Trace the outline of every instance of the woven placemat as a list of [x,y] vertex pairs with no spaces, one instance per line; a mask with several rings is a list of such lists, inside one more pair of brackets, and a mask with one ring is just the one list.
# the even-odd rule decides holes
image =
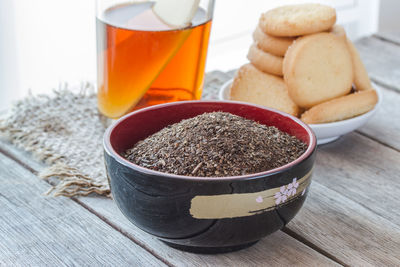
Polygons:
[[[67,196],[87,195],[93,193],[110,196],[110,190],[105,171],[102,142],[103,134],[111,121],[100,114],[97,109],[97,100],[94,88],[89,84],[82,84],[80,88],[69,88],[65,86],[56,90],[50,95],[29,96],[15,103],[4,119],[0,120],[0,136],[16,146],[31,153],[37,159],[46,163],[49,166],[39,173],[40,177],[46,179],[52,178],[52,188],[48,193],[56,196],[60,195]],[[202,99],[218,99],[218,91],[222,84],[232,77],[233,71],[226,73],[217,71],[206,74]]]

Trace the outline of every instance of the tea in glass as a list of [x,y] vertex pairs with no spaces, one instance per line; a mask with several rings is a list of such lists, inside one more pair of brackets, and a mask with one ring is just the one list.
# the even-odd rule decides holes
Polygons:
[[185,100],[200,100],[202,89],[207,50],[211,26],[212,10],[213,3],[208,3],[208,8],[199,7],[189,27],[176,29],[162,22],[152,11],[153,2],[147,1],[145,2],[131,2],[114,5],[98,12],[97,21],[97,45],[98,61],[97,65],[98,85],[98,106],[101,113],[111,118],[117,118],[133,110],[157,104]]

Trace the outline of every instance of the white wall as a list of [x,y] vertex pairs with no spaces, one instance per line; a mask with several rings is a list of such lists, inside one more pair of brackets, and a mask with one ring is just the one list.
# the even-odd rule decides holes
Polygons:
[[16,99],[21,96],[21,88],[18,81],[18,71],[16,50],[15,48],[16,40],[14,26],[15,19],[12,5],[12,2],[7,0],[0,0],[0,111],[9,104],[10,100]]
[[381,0],[380,3],[379,27],[379,31],[386,32],[391,32],[395,31],[400,32],[400,1],[398,0]]
[[[56,88],[60,82],[67,81],[73,83],[78,83],[83,80],[95,80],[96,53],[95,48],[95,21],[94,0],[0,0],[0,99],[1,103],[7,102],[27,93],[30,88],[34,94],[47,92],[52,88]],[[10,70],[4,74],[4,69]]]

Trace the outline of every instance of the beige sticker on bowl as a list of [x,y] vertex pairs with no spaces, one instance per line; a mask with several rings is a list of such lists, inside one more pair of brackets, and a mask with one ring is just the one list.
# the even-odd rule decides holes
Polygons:
[[260,213],[271,210],[284,203],[292,200],[304,194],[311,181],[310,177],[312,172],[312,170],[300,179],[294,178],[292,182],[287,185],[258,192],[252,193],[222,194],[224,195],[207,195],[195,196],[191,201],[190,213],[194,218],[203,219],[215,219],[239,217],[251,216]]

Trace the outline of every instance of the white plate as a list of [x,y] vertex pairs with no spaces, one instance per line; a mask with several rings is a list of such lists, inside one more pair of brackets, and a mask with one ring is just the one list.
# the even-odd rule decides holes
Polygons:
[[[337,139],[341,136],[351,132],[364,125],[374,114],[379,107],[382,101],[382,94],[380,88],[375,84],[372,85],[376,89],[378,97],[378,102],[373,109],[366,113],[353,118],[336,122],[319,124],[309,124],[316,136],[318,145],[328,143],[333,141]],[[229,101],[230,89],[231,84],[233,80],[231,79],[222,85],[219,92],[219,99]]]

